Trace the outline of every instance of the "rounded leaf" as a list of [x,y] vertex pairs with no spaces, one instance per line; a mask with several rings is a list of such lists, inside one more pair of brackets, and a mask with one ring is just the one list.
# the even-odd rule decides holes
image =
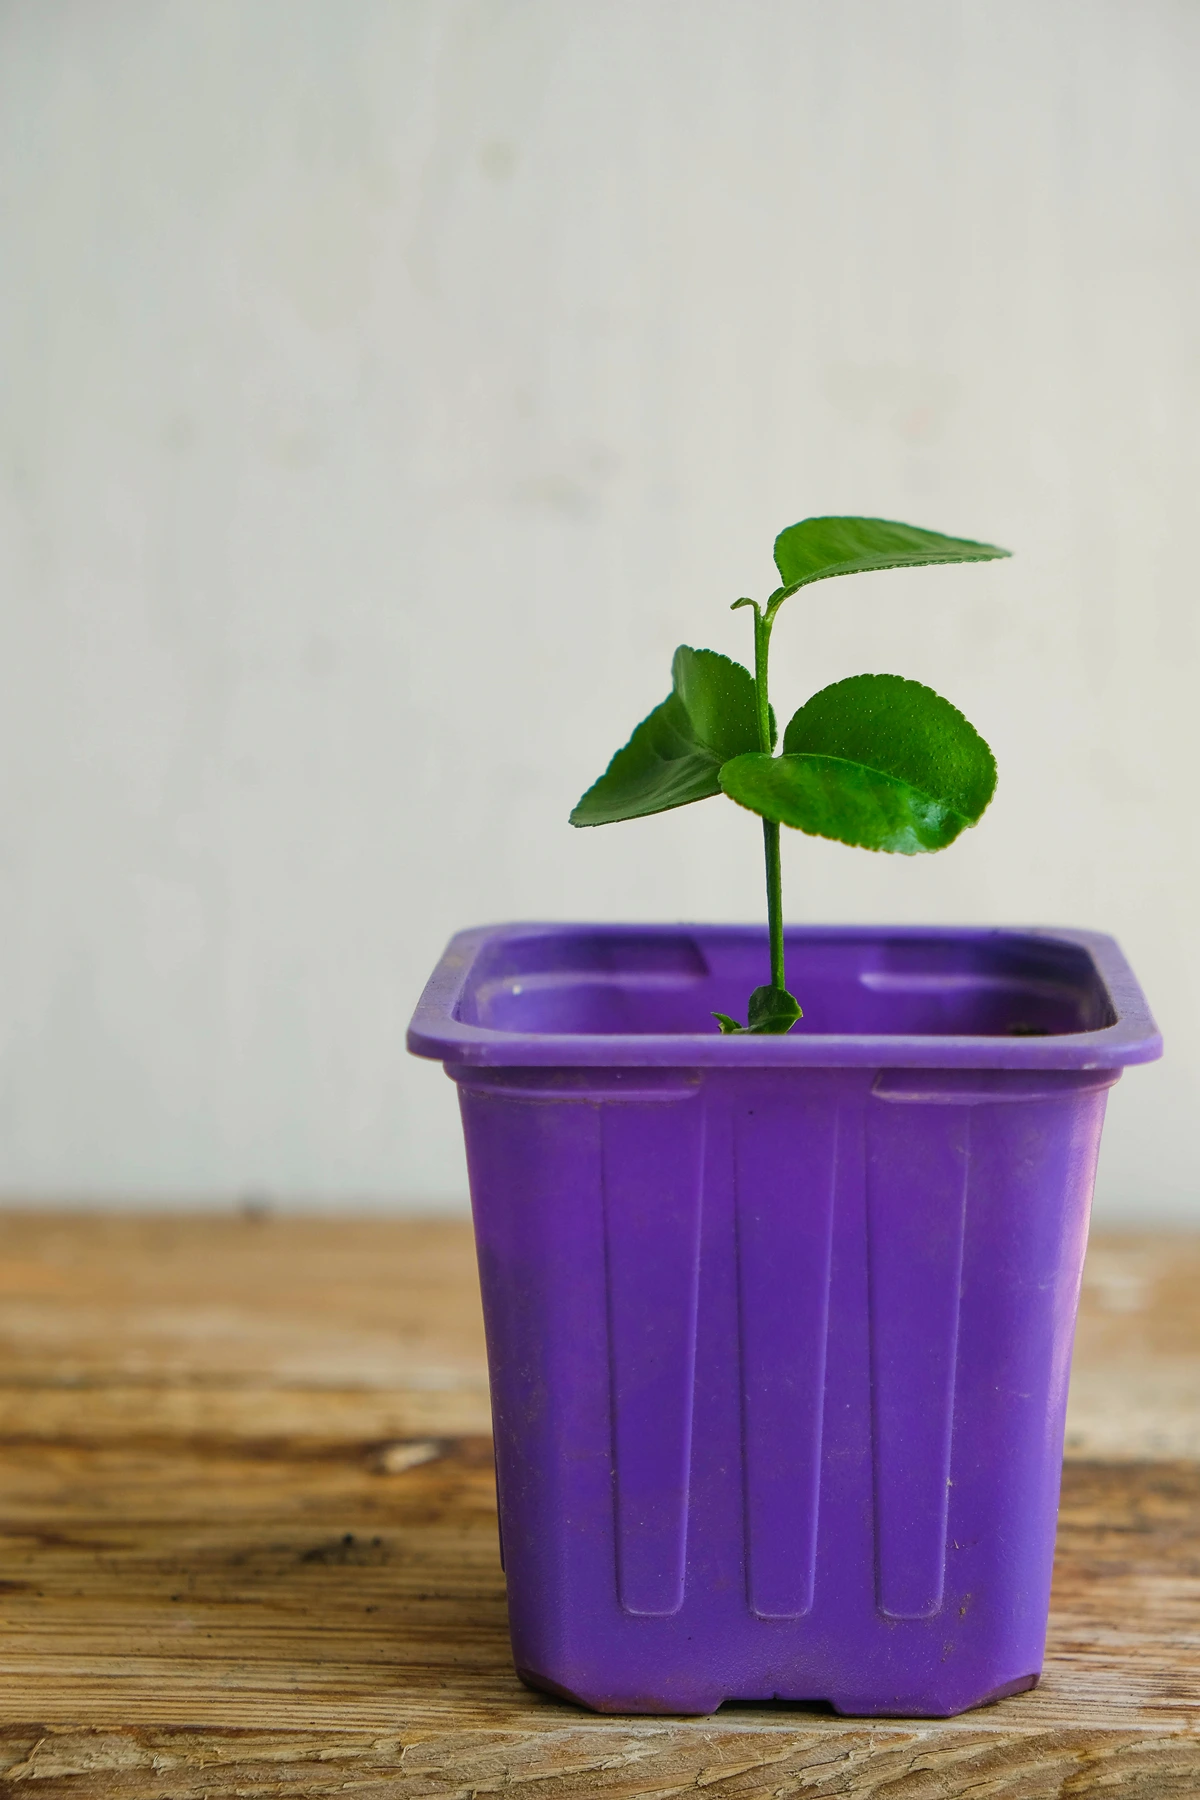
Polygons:
[[947,804],[900,780],[859,764],[832,757],[786,754],[777,758],[761,753],[734,758],[719,771],[722,789],[730,798],[769,820],[856,847],[907,855],[946,848],[972,822]]
[[904,783],[957,813],[965,824],[974,824],[991,800],[996,785],[996,766],[990,747],[954,705],[923,684],[894,675],[867,675],[848,678],[820,691],[795,713],[785,730],[783,748],[786,754],[831,757],[855,763]]

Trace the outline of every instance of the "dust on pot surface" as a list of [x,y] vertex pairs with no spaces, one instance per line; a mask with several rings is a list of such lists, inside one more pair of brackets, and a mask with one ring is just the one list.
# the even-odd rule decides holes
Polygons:
[[742,927],[515,925],[466,932],[453,939],[416,1009],[409,1048],[444,1062],[461,1096],[487,1333],[501,1518],[514,1658],[523,1680],[603,1711],[709,1713],[727,1699],[825,1701],[844,1714],[948,1715],[1034,1684],[1043,1660],[1071,1344],[1106,1092],[1125,1065],[1157,1058],[1162,1046],[1142,992],[1113,940],[1090,931],[869,928],[789,929],[786,954],[806,1014],[790,1035],[718,1036],[709,1015],[737,1003],[766,957],[764,932]]

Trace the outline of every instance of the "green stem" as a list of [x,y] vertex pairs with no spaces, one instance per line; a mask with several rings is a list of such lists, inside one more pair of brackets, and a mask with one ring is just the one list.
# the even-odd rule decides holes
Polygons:
[[771,986],[786,990],[783,931],[780,842],[780,825],[764,819],[763,823],[771,970]]
[[[771,986],[786,990],[782,905],[782,891],[779,823],[763,819],[763,826],[771,977]],[[764,615],[756,604],[754,611],[755,623],[755,685],[760,746],[769,755],[773,751],[768,684],[768,663],[772,616]]]
[[769,754],[773,748],[771,739],[768,685],[768,663],[771,628],[771,621],[764,616],[756,604],[754,610],[755,691],[756,695],[760,749]]

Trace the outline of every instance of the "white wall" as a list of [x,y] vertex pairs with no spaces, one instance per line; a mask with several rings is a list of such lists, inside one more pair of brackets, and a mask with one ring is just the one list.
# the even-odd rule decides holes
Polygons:
[[825,510],[880,514],[1012,545],[1013,563],[830,583],[792,601],[775,634],[775,693],[784,712],[830,678],[881,667],[930,681],[957,701],[996,747],[1002,787],[983,825],[942,857],[891,860],[789,835],[785,871],[790,918],[1077,922],[1117,933],[1160,1012],[1169,1059],[1128,1076],[1113,1098],[1100,1204],[1111,1217],[1192,1216],[1200,1200],[1196,762],[1200,630],[1192,568],[1200,406],[1200,10],[1184,0],[320,0],[5,0],[0,22],[0,1190],[10,1195],[217,1199],[255,1188],[312,1204],[457,1203],[464,1192],[452,1092],[437,1068],[405,1060],[403,1030],[420,985],[452,928],[499,917],[758,918],[762,903],[755,823],[723,800],[636,825],[573,834],[564,815],[638,717],[666,693],[670,652],[682,639],[744,654],[749,624],[727,602],[769,589],[774,531]]

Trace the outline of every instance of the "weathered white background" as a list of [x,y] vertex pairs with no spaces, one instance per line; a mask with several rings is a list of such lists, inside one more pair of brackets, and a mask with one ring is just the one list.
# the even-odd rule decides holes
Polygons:
[[210,0],[3,0],[0,20],[0,1191],[10,1195],[222,1201],[251,1190],[310,1205],[460,1204],[464,1188],[452,1091],[437,1068],[405,1059],[403,1030],[420,985],[453,927],[503,917],[758,918],[762,904],[757,826],[723,800],[636,825],[573,834],[564,815],[638,717],[663,696],[677,641],[746,652],[749,624],[727,602],[769,589],[774,531],[810,512],[873,512],[1012,545],[1013,563],[830,583],[790,602],[774,638],[779,710],[864,667],[921,677],[955,698],[997,748],[1002,786],[985,824],[942,857],[888,860],[789,835],[784,876],[791,918],[1071,922],[1113,930],[1129,952],[1168,1033],[1168,1061],[1130,1074],[1114,1096],[1099,1201],[1107,1216],[1183,1217],[1200,1204],[1200,922],[1196,807],[1200,658],[1194,556],[1200,475],[1200,10],[1189,0]]

